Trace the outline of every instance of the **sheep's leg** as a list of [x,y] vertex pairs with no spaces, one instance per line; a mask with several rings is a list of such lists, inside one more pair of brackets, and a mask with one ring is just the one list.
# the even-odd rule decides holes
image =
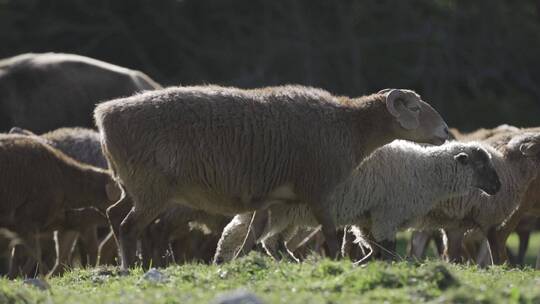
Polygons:
[[446,246],[445,244],[448,243],[444,241],[445,236],[440,232],[442,231],[438,230],[433,232],[432,237],[436,247],[437,253],[439,257],[443,256],[444,251]]
[[334,221],[329,213],[326,208],[321,205],[316,204],[311,206],[312,208],[313,214],[321,226],[321,230],[324,236],[326,244],[326,250],[327,256],[333,259],[339,258],[340,248],[336,229],[337,229]]
[[487,240],[482,240],[480,246],[480,247],[477,251],[479,252],[478,253],[475,259],[476,263],[481,267],[486,267],[492,264],[492,260],[491,259],[489,246]]
[[390,261],[395,260],[396,254],[396,243],[395,239],[391,239],[393,240],[384,240],[379,242],[380,247],[381,251],[381,259],[385,261]]
[[287,241],[287,247],[291,252],[295,252],[297,250],[301,247],[305,246],[308,242],[312,241],[315,235],[320,231],[320,227],[314,228],[310,228],[304,227],[300,229],[296,228],[294,231],[290,231],[292,237]]
[[95,227],[90,227],[81,231],[79,241],[81,256],[81,263],[83,267],[93,267],[97,265],[97,260],[99,248],[99,242],[97,234],[97,227],[93,226]]
[[392,260],[397,256],[395,251],[396,247],[395,238],[399,224],[404,222],[404,220],[400,219],[399,216],[395,216],[392,222],[388,222],[388,214],[387,210],[374,210],[371,214],[371,228],[369,232],[375,241],[375,245],[371,247],[378,247],[378,251],[380,252],[380,258],[384,260]]
[[69,230],[65,231],[57,231],[54,233],[54,237],[56,253],[56,258],[55,263],[52,269],[47,276],[52,276],[59,275],[65,272],[67,266],[69,266],[69,260],[73,250],[73,248],[78,238],[79,234],[77,231]]
[[[166,265],[165,257],[169,248],[169,241],[168,239],[170,234],[164,231],[154,231],[152,225],[146,228],[141,239],[141,247],[143,263],[143,268],[154,267],[165,267]],[[189,231],[189,227],[187,227],[185,231]]]
[[354,242],[354,236],[353,234],[349,232],[349,226],[347,226],[343,228],[343,233],[341,249],[341,253],[342,257],[347,258],[351,258],[352,245]]
[[519,241],[519,249],[517,259],[517,264],[523,266],[524,264],[525,255],[528,247],[531,232],[529,231],[520,231],[519,233],[518,231]]
[[[506,251],[506,247],[505,244],[502,244],[500,239],[499,239],[497,234],[496,227],[493,227],[488,230],[487,237],[488,240],[491,253],[493,262],[494,265],[498,265],[502,264],[502,259],[504,258],[500,255],[501,251]],[[503,249],[499,250],[501,249],[499,248],[505,248]]]
[[274,258],[274,259],[279,260],[284,257],[287,258],[287,257],[297,262],[300,262],[289,249],[287,245],[288,241],[292,239],[295,234],[297,230],[294,225],[288,225],[284,230],[279,233],[276,233],[262,241],[262,245],[265,250],[267,254]]
[[19,274],[22,269],[23,261],[26,261],[26,259],[30,259],[30,257],[28,257],[24,254],[25,250],[24,245],[18,245],[12,246],[10,254],[8,272],[7,277],[10,279],[15,279]]
[[98,260],[96,265],[111,265],[115,264],[115,259],[118,255],[118,249],[112,230],[101,242],[99,246],[98,252],[99,252],[98,256]]
[[98,249],[99,243],[97,235],[97,225],[104,226],[108,225],[107,218],[97,209],[91,207],[87,208],[71,209],[66,212],[66,217],[69,219],[66,224],[74,230],[80,231],[79,246],[82,266],[95,266],[97,262]]
[[42,253],[40,243],[39,234],[37,233],[24,238],[26,240],[24,245],[18,247],[18,253],[22,255],[19,257],[26,257],[26,261],[22,269],[16,269],[15,277],[20,270],[23,275],[33,277],[37,274],[46,274],[46,268],[42,262]]
[[133,208],[131,210],[121,223],[119,233],[121,264],[121,269],[126,270],[135,265],[136,257],[137,240],[145,228],[158,216],[166,209],[166,205],[161,202],[166,200],[159,199],[154,202],[149,202],[144,206],[150,206],[150,208],[140,208],[138,204]]
[[457,230],[447,230],[446,233],[448,240],[448,245],[445,251],[444,255],[448,261],[453,262],[458,262],[456,263],[462,262],[462,246],[464,235],[464,231],[455,229]]
[[537,256],[535,268],[538,270],[540,270],[540,247],[539,250],[537,254]]
[[[509,236],[514,231],[525,214],[527,210],[530,210],[535,202],[534,200],[524,200],[513,213],[509,218],[505,220],[505,224],[496,231],[492,237],[492,238],[496,238],[496,241],[491,243],[490,244],[490,249],[493,251],[497,251],[496,253],[499,259],[499,263],[504,263],[509,261],[508,257],[508,253],[506,247],[506,243]],[[497,244],[498,245],[497,249],[492,247],[492,243],[493,245]],[[527,191],[536,191],[533,187]],[[528,197],[530,193],[526,193],[525,197]]]
[[112,205],[106,210],[106,214],[113,233],[114,239],[116,241],[117,247],[120,254],[120,227],[122,222],[126,217],[128,213],[132,210],[133,204],[132,200],[128,198],[124,190],[121,199],[116,203]]
[[281,234],[277,233],[267,238],[262,241],[262,245],[267,254],[271,257],[276,260],[280,260],[281,257],[279,247],[281,242],[282,245],[284,243],[283,242]]
[[[261,210],[254,213],[253,212],[236,215],[224,229],[218,244],[214,258],[214,263],[218,264],[232,260],[240,251],[247,252],[251,250],[255,244],[268,220],[268,211]],[[252,227],[250,229],[250,223]]]
[[432,234],[426,231],[414,231],[411,237],[409,255],[414,258],[420,260],[424,259],[429,242],[431,238]]

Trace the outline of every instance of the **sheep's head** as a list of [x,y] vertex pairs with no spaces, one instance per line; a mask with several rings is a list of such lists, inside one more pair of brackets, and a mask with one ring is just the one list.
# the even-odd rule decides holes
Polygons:
[[395,119],[395,129],[400,139],[403,139],[418,142],[439,145],[444,143],[448,139],[449,135],[448,126],[438,112],[428,104],[422,100],[418,94],[411,90],[397,89],[386,89],[377,93],[385,95],[386,101],[386,107],[388,111]]
[[509,156],[514,158],[523,157],[536,161],[540,161],[540,133],[527,132],[523,133],[519,133],[511,138],[508,142],[506,146],[506,152]]
[[501,189],[501,183],[492,161],[491,156],[486,150],[476,145],[471,145],[454,155],[454,159],[457,163],[458,166],[463,166],[472,171],[472,181],[471,185],[476,188],[478,188],[490,195],[496,194]]

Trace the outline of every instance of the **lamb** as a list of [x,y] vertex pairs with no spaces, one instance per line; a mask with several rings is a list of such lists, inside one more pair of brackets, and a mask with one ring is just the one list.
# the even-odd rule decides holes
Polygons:
[[[58,250],[63,258],[58,257],[55,268],[57,273],[62,271],[61,265],[68,265],[67,258],[69,260],[74,241],[80,240],[81,250],[81,261],[83,266],[90,265],[95,266],[97,262],[98,246],[97,227],[108,227],[107,219],[103,217],[101,212],[93,208],[85,208],[70,211],[77,220],[70,223],[66,222],[63,228],[59,233],[60,244],[57,244]],[[9,133],[33,136],[37,139],[58,149],[70,157],[80,162],[100,168],[107,169],[107,162],[101,150],[99,134],[93,130],[79,127],[75,128],[62,128],[49,132],[43,134],[39,136],[28,130],[18,127],[13,127]],[[65,229],[77,231],[76,237],[71,233]],[[66,233],[66,237],[62,236]]]
[[[16,232],[25,243],[24,247],[19,246],[19,250],[15,250],[16,254],[25,249],[35,257],[39,258],[40,254],[38,250],[37,237],[39,233],[56,230],[59,224],[65,221],[66,214],[68,210],[93,206],[104,209],[120,198],[120,190],[108,171],[82,164],[70,158],[61,152],[31,136],[13,135],[2,134],[0,138],[0,166],[2,170],[0,177],[0,182],[3,186],[0,190],[0,222],[3,228]],[[8,275],[13,278],[19,270],[13,267]]]
[[[389,251],[395,251],[395,235],[398,229],[407,227],[418,217],[425,215],[435,205],[438,200],[466,194],[474,187],[479,188],[490,194],[496,193],[501,186],[490,157],[489,150],[477,143],[450,143],[436,147],[425,147],[414,143],[398,140],[379,148],[364,161],[345,182],[341,183],[332,193],[331,200],[333,204],[329,214],[338,226],[357,225],[362,228],[369,228],[374,240]],[[312,217],[309,204],[300,205],[276,205],[269,208],[270,215],[269,224],[260,238],[270,255],[275,256],[274,244],[269,244],[268,239],[282,231],[286,232],[285,241],[289,238],[299,226],[316,227],[319,223]],[[243,226],[239,223],[235,225],[228,225],[223,234],[230,236],[230,240],[223,239],[218,246],[218,253],[225,259],[229,259],[241,241],[242,234],[235,231],[235,226]],[[233,221],[241,222],[250,217],[236,216]],[[382,258],[390,258],[389,252],[384,252]]]
[[[102,103],[97,106],[94,116],[102,138],[103,150],[115,175],[127,193],[134,201],[134,209],[122,220],[111,219],[114,232],[119,238],[122,255],[122,268],[126,269],[135,263],[134,240],[154,218],[175,203],[217,214],[230,215],[262,209],[272,204],[300,200],[309,202],[326,238],[331,257],[337,255],[338,247],[333,220],[327,216],[329,207],[328,194],[340,181],[344,180],[359,163],[376,148],[398,138],[442,144],[448,136],[448,127],[438,113],[411,90],[386,89],[376,94],[358,98],[336,97],[323,90],[298,86],[286,86],[247,90],[214,86],[175,87]],[[120,200],[110,211],[126,203]]]
[[[467,195],[442,202],[414,225],[418,229],[436,229],[443,228],[447,230],[448,240],[448,253],[451,260],[459,260],[463,235],[466,230],[477,229],[488,237],[489,244],[492,249],[499,248],[505,245],[498,243],[495,233],[499,227],[516,209],[525,196],[532,182],[537,178],[540,164],[540,132],[511,132],[497,135],[483,141],[487,145],[493,146],[497,153],[492,153],[494,165],[501,178],[502,184],[501,191],[496,195],[488,197],[476,192]],[[494,263],[500,263],[499,250],[492,250]]]
[[0,60],[0,131],[4,132],[14,125],[40,133],[67,126],[93,127],[92,112],[96,103],[111,99],[130,95],[141,91],[158,89],[162,87],[142,72],[125,68],[90,58],[71,54],[53,53],[28,53],[5,59]]

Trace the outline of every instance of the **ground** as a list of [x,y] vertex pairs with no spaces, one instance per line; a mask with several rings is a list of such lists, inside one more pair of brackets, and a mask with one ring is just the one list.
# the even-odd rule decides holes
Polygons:
[[[313,256],[302,264],[274,261],[256,252],[226,265],[213,265],[191,264],[159,270],[166,278],[160,283],[143,279],[144,270],[135,268],[128,276],[119,276],[115,267],[84,270],[76,269],[60,277],[47,280],[49,288],[42,291],[19,280],[12,281],[0,279],[0,303],[127,303],[131,304],[146,303],[208,303],[218,295],[234,290],[243,289],[254,293],[267,303],[412,303],[540,303],[540,272],[528,267],[521,269],[512,269],[505,266],[482,269],[472,266],[447,264],[436,260],[429,260],[422,263],[403,261],[393,263],[373,262],[363,266],[355,267],[348,261],[332,261]],[[538,248],[540,236],[536,235],[533,240],[531,251]]]

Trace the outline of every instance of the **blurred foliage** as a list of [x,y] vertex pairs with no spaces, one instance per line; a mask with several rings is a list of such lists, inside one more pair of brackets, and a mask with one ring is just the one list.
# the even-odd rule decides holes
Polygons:
[[293,83],[322,87],[336,94],[354,96],[373,92],[386,87],[414,88],[441,112],[450,124],[467,130],[507,123],[519,126],[540,125],[540,1],[534,0],[413,0],[409,1],[293,0],[114,0],[0,0],[0,58],[27,52],[60,51],[85,55],[143,71],[165,85],[212,83],[248,87]]

